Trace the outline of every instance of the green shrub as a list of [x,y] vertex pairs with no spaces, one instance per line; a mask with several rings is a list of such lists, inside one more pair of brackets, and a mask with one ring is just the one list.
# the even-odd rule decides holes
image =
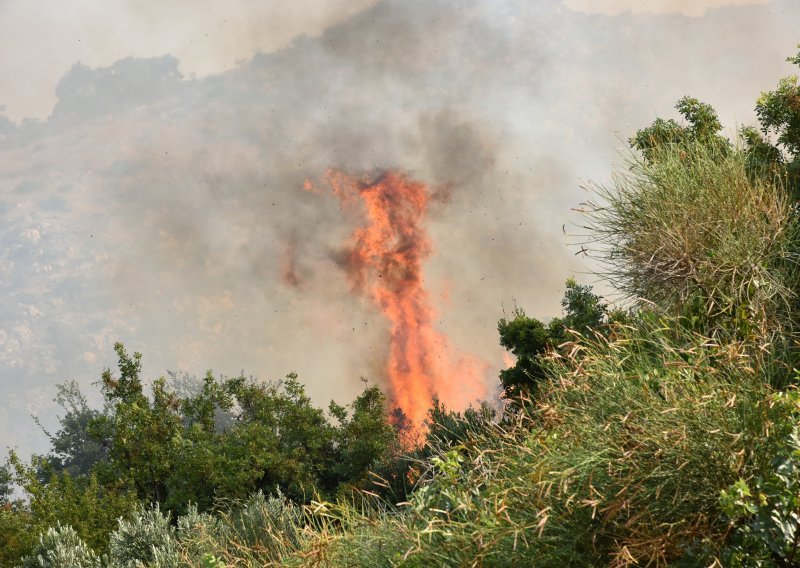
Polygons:
[[33,520],[31,514],[23,508],[20,502],[14,504],[8,503],[0,507],[0,566],[12,566],[19,562],[22,557],[31,554],[37,543],[37,536],[40,532],[33,528]]
[[737,567],[766,566],[792,566],[800,562],[800,425],[800,392],[793,390],[773,396],[772,403],[783,410],[782,419],[775,427],[788,431],[771,464],[770,468],[754,478],[749,479],[741,478],[720,494],[720,504],[734,531],[729,544],[721,551],[725,566]]
[[143,564],[153,568],[177,568],[179,559],[175,529],[170,523],[169,514],[165,515],[161,513],[159,506],[156,505],[149,509],[141,508],[135,512],[130,520],[119,518],[117,530],[111,534],[109,546],[109,568],[137,568]]
[[[289,501],[280,492],[275,496],[266,497],[259,491],[243,501],[223,501],[218,503],[219,510],[216,515],[199,512],[193,504],[186,513],[177,519],[177,531],[173,532],[169,527],[158,530],[162,540],[150,539],[159,542],[169,541],[168,546],[161,546],[163,558],[180,558],[179,566],[225,566],[229,565],[258,567],[283,565],[285,558],[299,549],[303,541],[302,532],[305,520],[303,509]],[[139,549],[136,558],[147,559],[145,552]],[[170,538],[164,539],[168,532]],[[163,563],[158,566],[170,566]]]
[[23,558],[21,568],[101,568],[100,559],[86,544],[72,527],[62,525],[58,523],[55,527],[51,527],[44,533],[40,535],[38,544],[31,555]]
[[223,560],[230,558],[244,558],[256,565],[280,565],[283,558],[288,554],[299,548],[301,544],[301,531],[304,521],[303,509],[289,501],[279,492],[274,496],[266,497],[259,491],[243,502],[231,504],[220,513],[220,519],[216,531],[219,546],[218,553]]
[[220,547],[219,540],[220,540],[219,529],[220,522],[218,518],[208,513],[198,512],[196,505],[190,503],[187,513],[179,517],[177,523],[177,537],[179,542],[182,557],[190,559],[201,559],[207,555],[213,557]]
[[[55,473],[47,470],[47,462],[34,456],[32,465],[25,464],[11,451],[9,459],[14,471],[14,481],[20,486],[28,500],[27,504],[17,503],[15,510],[9,511],[7,516],[0,513],[0,528],[14,516],[17,522],[23,521],[29,536],[19,535],[20,545],[26,541],[32,546],[37,536],[60,523],[71,527],[90,548],[101,554],[106,551],[109,537],[118,518],[128,514],[136,508],[136,497],[121,484],[101,485],[94,474],[74,478],[66,471]],[[40,478],[41,472],[48,479],[45,483]],[[22,554],[28,554],[26,549]]]

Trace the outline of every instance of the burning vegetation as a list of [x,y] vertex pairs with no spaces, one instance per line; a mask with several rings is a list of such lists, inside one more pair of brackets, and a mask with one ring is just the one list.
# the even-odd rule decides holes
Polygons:
[[364,224],[354,230],[346,246],[344,263],[353,293],[368,296],[389,322],[389,350],[385,368],[390,404],[400,408],[417,426],[423,422],[435,394],[449,407],[463,409],[469,404],[485,397],[486,391],[483,378],[488,365],[476,358],[457,353],[445,335],[434,328],[436,312],[424,281],[424,263],[433,253],[433,246],[424,226],[431,199],[431,192],[425,184],[410,179],[402,173],[390,170],[373,177],[351,175],[332,169],[325,179],[345,210],[363,209]]

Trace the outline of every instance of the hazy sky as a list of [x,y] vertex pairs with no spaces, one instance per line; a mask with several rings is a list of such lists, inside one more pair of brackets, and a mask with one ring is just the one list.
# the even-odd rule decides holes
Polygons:
[[[144,353],[145,375],[155,377],[170,369],[191,372],[245,373],[272,380],[296,370],[317,402],[350,400],[362,375],[380,383],[387,325],[369,302],[352,296],[336,258],[357,220],[343,215],[334,198],[303,192],[303,180],[319,178],[329,166],[359,172],[395,167],[452,195],[448,203],[435,207],[428,224],[436,252],[426,267],[426,281],[439,309],[439,327],[460,351],[484,358],[496,371],[502,363],[495,322],[516,302],[536,317],[557,316],[564,279],[594,280],[561,228],[579,220],[572,211],[586,196],[579,186],[587,180],[607,181],[627,137],[659,115],[672,117],[675,100],[688,93],[714,105],[727,126],[752,123],[755,97],[794,69],[784,61],[800,40],[800,3],[790,0],[564,0],[323,0],[198,2],[0,0],[0,323],[0,448],[16,444],[23,453],[46,448],[29,415],[36,412],[50,425],[55,383],[76,378],[88,392],[104,367],[114,366],[113,342]],[[297,286],[284,286],[280,276],[288,258],[296,265]]]

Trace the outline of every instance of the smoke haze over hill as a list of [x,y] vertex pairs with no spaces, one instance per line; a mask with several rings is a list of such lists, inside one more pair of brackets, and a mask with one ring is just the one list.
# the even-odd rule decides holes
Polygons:
[[[514,0],[383,0],[347,12],[310,12],[307,26],[296,11],[286,17],[298,32],[229,68],[191,75],[169,47],[159,57],[137,58],[126,52],[100,67],[76,64],[59,81],[51,114],[44,120],[0,119],[0,288],[4,299],[0,311],[0,447],[15,441],[41,451],[28,414],[49,411],[55,383],[75,377],[88,390],[104,366],[114,366],[112,346],[116,340],[144,354],[145,374],[156,377],[168,368],[194,372],[249,373],[270,380],[296,370],[316,400],[350,399],[362,376],[380,382],[386,353],[386,324],[367,299],[353,296],[337,257],[358,219],[342,214],[335,197],[303,191],[304,181],[320,179],[331,166],[355,173],[397,168],[431,186],[442,197],[431,208],[427,226],[435,251],[425,266],[426,285],[436,299],[438,326],[459,350],[491,362],[488,386],[502,363],[495,322],[515,301],[536,317],[557,316],[564,278],[590,268],[568,245],[561,226],[577,219],[569,210],[584,199],[579,180],[605,179],[626,137],[659,114],[668,116],[676,99],[687,93],[714,104],[726,125],[752,122],[752,100],[790,70],[779,62],[794,49],[800,6],[789,1],[710,9],[700,18],[677,14],[586,14],[555,3]],[[229,45],[231,54],[252,53],[251,34],[278,34],[274,13],[254,9],[239,46]],[[161,21],[162,12],[137,11],[142,21]],[[20,57],[16,67],[34,66]]]

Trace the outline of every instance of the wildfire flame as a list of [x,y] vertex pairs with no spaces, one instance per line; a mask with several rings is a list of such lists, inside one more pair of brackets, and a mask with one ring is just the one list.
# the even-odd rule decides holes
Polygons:
[[421,426],[435,394],[449,408],[461,410],[470,403],[485,397],[486,389],[483,378],[488,365],[476,358],[457,354],[446,337],[435,329],[433,323],[436,313],[423,280],[423,263],[434,251],[424,226],[430,200],[430,193],[426,185],[411,180],[399,172],[389,171],[372,180],[349,175],[339,171],[330,171],[326,179],[344,209],[353,209],[362,204],[367,222],[352,233],[346,256],[345,265],[354,293],[368,294],[389,321],[390,343],[386,368],[390,403],[401,408],[414,424]]

